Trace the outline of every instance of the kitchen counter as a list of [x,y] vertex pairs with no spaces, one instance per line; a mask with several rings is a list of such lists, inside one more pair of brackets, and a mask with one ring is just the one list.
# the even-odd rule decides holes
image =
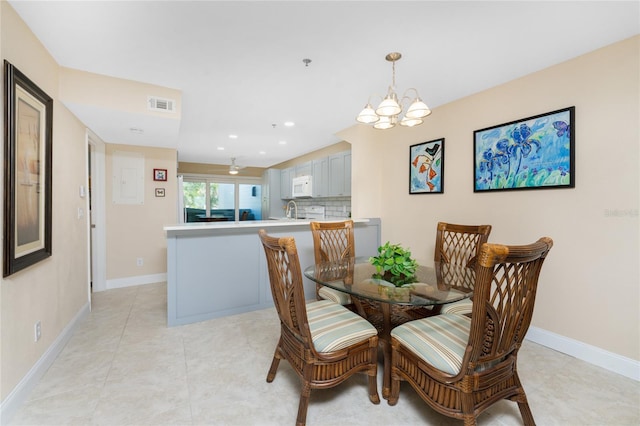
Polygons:
[[[245,228],[280,227],[285,226],[304,225],[309,226],[311,221],[321,221],[326,222],[337,221],[341,221],[346,219],[330,219],[320,220],[284,218],[271,219],[267,220],[244,221],[206,222],[195,222],[163,227],[166,232],[216,229]],[[355,223],[366,223],[371,220],[367,218],[351,219]]]
[[[301,269],[314,263],[313,242],[308,219],[283,219],[274,220],[223,222],[198,222],[164,227],[167,239],[167,322],[169,326],[182,325],[228,315],[232,315],[273,306],[265,255],[258,236],[258,229],[264,229],[272,236],[290,236],[295,238]],[[375,256],[381,240],[381,223],[379,218],[353,219],[356,251],[357,256]],[[315,299],[315,284],[304,277],[303,282],[306,299]]]

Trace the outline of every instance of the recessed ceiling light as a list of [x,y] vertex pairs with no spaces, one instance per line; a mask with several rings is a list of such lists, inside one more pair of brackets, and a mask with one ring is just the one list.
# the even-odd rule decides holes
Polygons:
[[296,124],[295,123],[291,121],[288,121],[283,124],[287,127],[292,127]]
[[286,145],[287,143],[286,141],[282,140],[278,142],[280,145]]
[[267,153],[264,151],[260,151],[259,153],[260,155],[264,155]]
[[234,134],[230,134],[227,136],[231,139],[237,139],[238,137],[238,135]]
[[216,148],[218,149],[216,150],[223,151],[226,149],[224,147],[220,146]]

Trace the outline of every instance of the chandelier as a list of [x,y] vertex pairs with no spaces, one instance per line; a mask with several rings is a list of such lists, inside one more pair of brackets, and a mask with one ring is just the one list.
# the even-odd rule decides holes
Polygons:
[[[393,52],[386,55],[385,59],[392,63],[392,85],[389,86],[387,94],[375,110],[373,108],[371,104],[371,96],[364,109],[359,114],[356,119],[359,123],[372,124],[374,128],[383,130],[393,128],[398,123],[403,126],[410,127],[416,126],[423,123],[423,119],[432,112],[425,103],[421,100],[417,91],[415,88],[410,88],[405,91],[402,98],[399,101],[395,91],[395,62],[399,60],[402,56],[399,52]],[[412,101],[403,117],[400,116],[403,110],[402,104],[406,101]],[[410,92],[415,92],[415,96],[408,96]]]

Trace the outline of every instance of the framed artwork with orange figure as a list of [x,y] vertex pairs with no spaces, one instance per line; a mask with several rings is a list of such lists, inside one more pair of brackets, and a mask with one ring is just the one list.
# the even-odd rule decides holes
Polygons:
[[443,185],[444,181],[444,145],[445,139],[443,138],[410,146],[410,153],[409,194],[424,194],[443,193],[444,189]]

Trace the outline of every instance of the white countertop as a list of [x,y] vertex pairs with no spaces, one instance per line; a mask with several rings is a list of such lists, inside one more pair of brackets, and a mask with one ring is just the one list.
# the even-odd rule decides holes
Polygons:
[[[242,221],[208,222],[195,222],[169,226],[162,228],[166,231],[203,230],[220,229],[247,228],[276,227],[307,225],[316,220],[304,219],[284,219],[270,220]],[[350,218],[355,223],[366,223],[371,220],[367,218],[359,219],[355,218]],[[323,222],[333,222],[347,220],[346,219],[317,220]]]

